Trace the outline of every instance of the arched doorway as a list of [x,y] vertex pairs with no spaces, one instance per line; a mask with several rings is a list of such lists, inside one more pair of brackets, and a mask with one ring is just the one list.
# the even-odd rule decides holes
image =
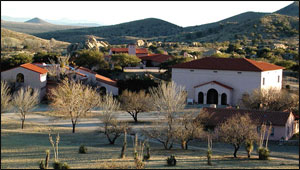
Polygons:
[[102,86],[99,90],[101,96],[102,95],[106,95],[106,88]]
[[16,77],[16,82],[19,83],[24,83],[24,75],[22,73],[18,73]]
[[227,105],[227,96],[224,92],[221,96],[221,105]]
[[207,104],[218,104],[218,92],[214,89],[210,89],[209,91],[208,89],[207,96]]
[[198,95],[198,104],[203,104],[204,102],[204,97],[203,92],[199,92]]

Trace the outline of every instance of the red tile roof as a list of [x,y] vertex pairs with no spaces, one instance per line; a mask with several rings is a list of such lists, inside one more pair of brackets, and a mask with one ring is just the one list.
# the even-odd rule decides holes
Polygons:
[[94,74],[95,74],[97,73],[87,68],[83,67],[79,67],[78,69],[88,72]]
[[117,82],[107,77],[97,74],[95,75],[96,79],[97,80],[104,83],[117,87]]
[[220,70],[225,70],[246,71],[251,71],[258,72],[267,71],[271,70],[284,69],[284,67],[279,66],[264,62],[251,60],[252,59],[240,58],[220,58],[210,57],[206,57],[201,59],[195,60],[189,62],[177,64],[172,67],[173,68],[180,68],[195,69],[199,69]]
[[143,56],[139,56],[140,59],[145,60],[150,60],[155,62],[162,63],[168,60],[169,59],[173,58],[173,56],[162,54],[150,54]]
[[148,50],[145,48],[138,48],[140,49],[136,49],[136,54],[148,54]]
[[23,64],[19,66],[29,70],[42,74],[44,74],[48,72],[47,70],[35,65],[30,63],[25,63],[27,64]]
[[224,87],[231,90],[234,89],[232,87],[228,86],[216,81],[212,81],[205,83],[204,83],[193,87],[196,88],[210,83],[214,83]]
[[[111,48],[112,53],[113,52],[122,53],[128,53],[128,48]],[[147,54],[148,52],[149,51],[145,48],[139,48],[137,49],[136,50],[136,54]]]
[[281,126],[285,126],[286,123],[291,113],[287,112],[264,111],[254,110],[239,109],[225,108],[203,108],[203,111],[207,111],[210,116],[210,117],[207,122],[207,125],[213,126],[217,126],[219,124],[224,122],[229,118],[235,114],[239,114],[243,115],[245,114],[249,114],[250,118],[260,124],[264,122],[268,122],[269,121],[274,125]]

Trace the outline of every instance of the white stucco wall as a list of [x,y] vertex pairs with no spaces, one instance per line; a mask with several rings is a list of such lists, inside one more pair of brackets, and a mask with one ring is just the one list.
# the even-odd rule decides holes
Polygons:
[[[267,71],[261,72],[261,86],[262,88],[266,88],[275,87],[281,89],[282,87],[282,78],[283,74],[282,73],[282,68],[281,70],[277,70]],[[263,86],[263,77],[265,79],[265,83]],[[279,78],[279,83],[278,80],[278,76]]]
[[[188,93],[188,98],[196,99],[194,86],[195,86],[212,81],[217,81],[223,84],[233,88],[232,93],[231,100],[232,98],[231,105],[237,105],[239,100],[242,96],[242,94],[246,92],[251,93],[255,88],[259,88],[261,84],[261,73],[259,72],[234,71],[215,70],[193,69],[188,69],[172,68],[172,80],[176,83],[180,85],[184,86]],[[216,73],[213,71],[217,71]]]
[[38,73],[21,67],[17,67],[15,68],[1,72],[1,80],[9,81],[12,82],[16,82],[16,80],[17,74],[22,73],[24,76],[24,86],[29,86],[36,89],[40,90],[40,99],[42,99],[43,98],[45,94],[44,90],[41,89],[46,86],[47,80],[47,73],[43,74]]
[[232,97],[231,92],[233,91],[229,89],[219,85],[212,82],[213,83],[206,84],[202,86],[195,88],[195,95],[194,93],[195,97],[195,102],[199,103],[198,102],[198,96],[199,92],[202,92],[204,95],[204,105],[207,101],[206,102],[207,98],[207,94],[208,90],[212,89],[212,88],[216,90],[218,93],[218,103],[220,106],[221,102],[221,96],[224,92],[226,94],[227,98],[227,104],[231,105]]
[[105,87],[106,89],[106,93],[112,93],[114,95],[118,95],[118,88],[114,86],[108,84],[98,81],[97,80],[97,84],[101,89],[101,87]]

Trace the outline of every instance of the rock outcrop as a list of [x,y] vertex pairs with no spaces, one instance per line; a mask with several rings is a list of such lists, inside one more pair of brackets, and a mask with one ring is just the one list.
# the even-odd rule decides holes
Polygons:
[[77,43],[73,43],[68,46],[67,49],[69,53],[73,53],[78,50],[85,49],[94,49],[99,50],[100,47],[106,47],[110,44],[107,42],[101,41],[97,41],[95,37],[94,36],[90,36],[83,42]]

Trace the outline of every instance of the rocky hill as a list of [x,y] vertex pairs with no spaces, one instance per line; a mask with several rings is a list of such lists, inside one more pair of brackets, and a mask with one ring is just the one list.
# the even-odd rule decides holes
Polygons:
[[276,13],[284,15],[294,16],[299,17],[299,3],[300,2],[296,1],[290,5],[279,10],[274,13]]
[[36,18],[31,19],[27,21],[24,22],[26,23],[30,23],[43,24],[51,24],[41,19],[36,17]]

